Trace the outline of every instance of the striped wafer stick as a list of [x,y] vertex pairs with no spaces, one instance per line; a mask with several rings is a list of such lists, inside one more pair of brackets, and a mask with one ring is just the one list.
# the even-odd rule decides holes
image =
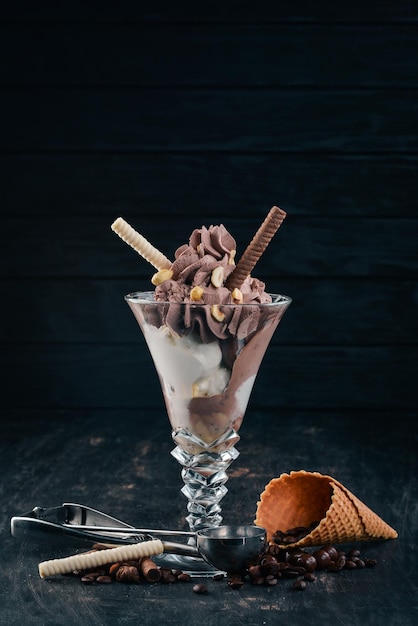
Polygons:
[[118,217],[111,226],[111,229],[123,240],[129,245],[139,254],[158,270],[169,269],[172,265],[171,261],[160,252],[141,235],[130,226],[122,217]]
[[267,247],[270,241],[286,217],[286,212],[276,206],[273,206],[262,224],[256,233],[231,274],[229,275],[225,285],[231,291],[236,288],[240,288],[244,281],[251,272],[259,259]]

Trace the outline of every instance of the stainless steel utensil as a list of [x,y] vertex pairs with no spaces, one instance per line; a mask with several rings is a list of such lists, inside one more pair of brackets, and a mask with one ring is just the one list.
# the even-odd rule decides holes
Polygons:
[[219,570],[233,573],[241,571],[251,559],[255,558],[261,552],[266,540],[265,529],[249,525],[227,525],[190,532],[134,528],[117,519],[86,506],[72,503],[65,503],[59,507],[49,508],[36,507],[26,514],[13,517],[11,521],[11,532],[14,537],[33,542],[64,545],[84,545],[88,543],[101,542],[113,544],[132,544],[151,541],[162,536],[183,536],[189,538],[189,543],[162,542],[164,552],[198,559],[202,559]]
[[31,542],[53,545],[77,547],[81,547],[95,543],[131,544],[150,539],[151,535],[192,537],[194,533],[187,531],[178,531],[158,529],[136,528],[104,513],[87,506],[73,503],[64,503],[60,506],[49,508],[36,506],[30,511],[19,516],[11,517],[11,533],[13,537]]

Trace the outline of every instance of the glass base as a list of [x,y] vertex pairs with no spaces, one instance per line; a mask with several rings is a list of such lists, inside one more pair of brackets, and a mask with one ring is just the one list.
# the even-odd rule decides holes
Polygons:
[[221,571],[208,563],[202,558],[196,558],[188,556],[165,553],[157,556],[152,557],[156,564],[161,567],[172,569],[179,570],[193,577],[211,577],[222,574],[226,576],[226,572]]

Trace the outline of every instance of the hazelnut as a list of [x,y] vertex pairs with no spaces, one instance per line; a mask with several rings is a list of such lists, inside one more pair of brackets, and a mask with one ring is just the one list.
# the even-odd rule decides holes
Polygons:
[[190,292],[190,299],[193,301],[200,301],[204,293],[204,289],[203,288],[199,286],[194,286]]
[[217,321],[222,322],[225,318],[225,314],[220,310],[218,305],[216,304],[215,304],[211,306],[211,314],[213,318]]
[[218,266],[212,271],[211,276],[211,282],[214,287],[221,287],[223,283],[224,277],[224,270],[222,266]]
[[239,288],[234,288],[231,294],[233,300],[235,304],[242,304],[243,300],[243,295]]
[[161,269],[156,273],[152,276],[151,281],[154,286],[157,286],[161,284],[167,280],[171,279],[173,275],[173,271],[170,269]]

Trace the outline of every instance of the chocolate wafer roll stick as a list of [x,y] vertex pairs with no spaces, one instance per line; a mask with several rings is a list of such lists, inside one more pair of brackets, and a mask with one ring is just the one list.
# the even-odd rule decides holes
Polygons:
[[111,226],[111,229],[123,240],[129,245],[139,254],[158,270],[169,269],[173,263],[166,257],[141,235],[136,231],[121,217],[120,217],[115,220]]
[[141,559],[140,564],[141,571],[143,575],[148,582],[158,582],[161,578],[161,570],[150,557],[145,557]]
[[268,245],[287,215],[285,211],[276,206],[273,206],[262,224],[258,230],[237,264],[235,268],[226,281],[225,286],[232,291],[236,288],[240,288],[242,284],[250,274],[257,262],[264,252]]

